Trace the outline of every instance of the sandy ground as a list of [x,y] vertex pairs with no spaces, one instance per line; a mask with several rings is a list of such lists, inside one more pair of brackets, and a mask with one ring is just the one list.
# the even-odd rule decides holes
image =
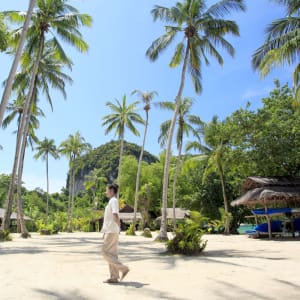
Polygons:
[[102,241],[100,233],[75,233],[52,236],[41,236],[34,234],[30,240],[23,240],[17,237],[12,242],[0,243],[0,300],[17,299],[35,300],[50,299],[58,299],[75,300],[79,299],[98,300],[170,299],[175,300],[191,299],[195,300],[202,299],[208,300],[221,299],[249,299],[253,300],[260,299],[270,300],[281,299],[295,300],[300,298],[300,241],[274,241],[249,239],[245,236],[221,236],[213,235],[207,236],[208,244],[206,251],[202,256],[189,258],[178,256],[171,256],[164,254],[164,246],[142,237],[128,237],[122,234],[120,238],[120,257],[122,261],[130,266],[131,271],[123,283],[116,285],[108,285],[101,282],[108,276],[108,269],[100,254]]

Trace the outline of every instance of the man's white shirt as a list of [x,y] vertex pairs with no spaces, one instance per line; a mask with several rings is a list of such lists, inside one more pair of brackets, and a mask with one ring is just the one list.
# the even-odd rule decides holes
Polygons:
[[119,233],[120,230],[119,227],[115,221],[114,222],[113,214],[119,214],[119,202],[117,198],[116,197],[112,197],[109,201],[105,209],[103,225],[101,232],[104,233]]

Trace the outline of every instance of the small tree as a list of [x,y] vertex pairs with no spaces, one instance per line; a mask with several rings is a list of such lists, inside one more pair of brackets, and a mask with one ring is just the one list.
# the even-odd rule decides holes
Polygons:
[[52,139],[48,139],[45,137],[43,141],[39,141],[37,146],[36,149],[37,152],[34,157],[36,159],[42,158],[41,159],[46,162],[46,175],[47,191],[46,198],[47,196],[46,203],[46,225],[48,224],[49,208],[49,155],[55,159],[59,159],[58,151],[55,145],[55,141]]

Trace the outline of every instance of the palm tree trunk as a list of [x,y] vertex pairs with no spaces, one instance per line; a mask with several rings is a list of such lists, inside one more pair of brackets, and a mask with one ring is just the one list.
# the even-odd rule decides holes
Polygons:
[[2,124],[3,119],[7,104],[9,98],[11,93],[13,83],[17,69],[22,53],[28,30],[36,0],[30,0],[25,21],[23,27],[19,43],[9,75],[2,98],[0,106],[0,124]]
[[19,157],[21,142],[21,124],[23,116],[23,114],[22,114],[19,119],[17,135],[16,142],[15,154],[12,172],[8,191],[6,204],[5,209],[5,214],[3,220],[2,227],[1,225],[1,230],[9,230],[10,224],[10,217],[12,212],[12,208],[14,200],[14,194],[15,184],[17,173],[17,169],[18,165]]
[[[30,237],[30,235],[27,230],[24,218],[23,211],[22,191],[22,178],[24,162],[25,155],[25,151],[21,151],[18,170],[17,190],[17,206],[18,218],[20,226],[21,232],[21,237],[26,238]],[[26,150],[27,142],[27,135],[25,141],[23,138],[22,144],[23,142],[25,148]],[[22,147],[23,149],[23,144]]]
[[189,53],[189,41],[187,45],[184,61],[182,70],[180,86],[176,98],[176,103],[175,108],[172,119],[168,136],[167,146],[164,169],[163,188],[162,205],[162,216],[160,230],[159,234],[156,238],[157,241],[163,241],[168,240],[167,231],[167,207],[169,179],[169,169],[171,154],[171,150],[174,132],[175,127],[180,105],[185,82],[185,77],[187,68]]
[[181,165],[182,149],[182,138],[179,145],[178,154],[178,156],[176,166],[175,175],[174,173],[173,188],[172,194],[173,198],[173,229],[175,233],[176,227],[176,192],[177,180],[179,173]]
[[75,172],[73,168],[72,177],[72,187],[71,202],[70,219],[70,221],[69,232],[73,232],[73,213],[74,209],[75,193]]
[[230,232],[230,225],[229,210],[227,197],[225,187],[225,181],[224,174],[223,170],[221,166],[219,166],[221,182],[222,187],[222,191],[224,203],[224,207],[226,216],[225,227],[225,234],[229,234]]
[[47,151],[46,158],[46,173],[47,187],[46,204],[46,225],[48,225],[49,208],[49,175],[48,166],[48,162],[49,156]]
[[134,211],[132,227],[133,228],[133,232],[135,232],[136,220],[136,216],[138,204],[138,196],[140,184],[141,170],[143,159],[143,157],[145,145],[147,134],[149,117],[148,110],[146,110],[146,122],[144,132],[143,142],[142,144],[141,151],[139,159],[138,166],[136,181],[135,197],[134,206]]
[[68,206],[68,218],[66,231],[70,231],[70,227],[71,213],[71,208],[72,194],[72,190],[73,190],[72,186],[73,170],[73,165],[72,158],[70,158],[70,164],[69,181],[69,189]]
[[[18,180],[17,182],[18,186],[18,201],[23,201],[19,198],[21,198],[22,176],[24,161],[25,154],[29,129],[30,120],[32,112],[32,108],[34,100],[34,90],[35,88],[39,65],[42,56],[44,45],[44,35],[43,32],[40,36],[39,46],[36,59],[34,63],[30,80],[28,93],[26,97],[23,110],[23,114],[21,120],[21,128],[22,134],[21,141],[22,139],[21,146],[20,157],[18,165]],[[28,233],[25,224],[24,220],[22,220],[22,206],[20,206],[21,211],[20,214],[20,222],[23,222],[23,226],[24,232],[22,232],[22,236],[26,236]],[[22,229],[22,224],[21,225],[21,231]]]
[[119,200],[120,193],[121,181],[121,173],[122,163],[124,148],[124,132],[123,132],[120,138],[120,147],[119,162],[118,173],[118,177],[117,182],[119,187],[117,196]]

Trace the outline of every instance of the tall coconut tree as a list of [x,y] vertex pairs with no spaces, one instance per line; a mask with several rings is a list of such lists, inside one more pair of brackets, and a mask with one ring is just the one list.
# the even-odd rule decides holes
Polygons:
[[234,56],[234,47],[223,37],[229,33],[239,37],[239,30],[238,26],[234,21],[223,19],[225,15],[233,11],[245,11],[245,5],[243,0],[223,0],[216,3],[209,7],[206,6],[207,1],[203,0],[183,0],[182,2],[178,2],[172,7],[155,6],[152,12],[154,20],[160,20],[166,23],[165,32],[162,36],[155,40],[146,52],[147,57],[154,62],[167,47],[175,40],[181,36],[181,41],[177,44],[175,52],[170,63],[170,67],[175,67],[182,66],[180,83],[175,102],[175,107],[168,135],[165,164],[164,168],[162,210],[162,218],[160,232],[156,239],[159,241],[167,240],[166,214],[169,177],[169,169],[171,154],[171,149],[174,131],[184,89],[187,70],[189,70],[196,94],[202,91],[201,78],[201,65],[203,60],[208,65],[209,63],[208,56],[215,58],[219,64],[223,65],[223,58],[216,48],[221,47],[227,51],[232,56]]
[[5,87],[2,98],[0,106],[0,124],[1,126],[3,120],[6,108],[11,92],[14,79],[16,74],[17,68],[21,58],[22,52],[25,42],[30,23],[32,15],[36,2],[36,0],[30,0],[29,5],[23,27],[18,31],[22,33],[21,34],[18,44],[17,48],[7,81]]
[[76,159],[91,149],[91,145],[85,141],[85,140],[81,135],[78,130],[74,135],[70,135],[67,139],[60,144],[59,148],[59,152],[67,158],[69,162],[69,190],[68,213],[68,221],[67,230],[72,233],[73,230],[73,215],[75,195],[75,186],[76,164]]
[[[25,95],[20,92],[18,95],[17,99],[7,106],[7,110],[8,114],[3,121],[2,128],[6,129],[14,120],[17,120],[17,130],[13,133],[16,133],[16,143],[20,139],[21,133],[21,129],[20,122],[23,112],[24,105]],[[1,230],[8,230],[10,225],[10,216],[12,212],[12,208],[14,197],[15,185],[17,182],[16,176],[17,170],[17,162],[18,162],[15,158],[12,170],[12,174],[10,177],[10,182],[8,192],[7,194],[6,211],[2,225]],[[32,114],[30,119],[29,126],[29,130],[28,139],[29,143],[33,148],[33,143],[37,141],[37,137],[35,135],[35,131],[39,126],[39,119],[45,116],[42,110],[35,105],[34,104]]]
[[266,77],[274,67],[285,64],[292,65],[297,64],[293,74],[293,80],[297,100],[300,101],[300,50],[299,52],[300,44],[300,33],[299,35],[300,27],[300,0],[276,0],[274,1],[286,6],[286,16],[280,19],[273,21],[266,29],[266,39],[263,45],[255,51],[252,60],[252,64],[255,70],[259,71],[262,77]]
[[34,156],[35,159],[41,159],[46,162],[46,174],[47,192],[46,197],[47,195],[46,204],[46,224],[48,224],[49,208],[49,156],[53,157],[54,159],[58,159],[59,157],[57,148],[53,139],[49,139],[45,137],[44,140],[38,142],[38,144],[36,148],[37,153]]
[[156,95],[157,97],[158,95],[159,94],[155,91],[147,91],[135,90],[131,93],[134,95],[137,95],[144,106],[145,116],[146,114],[143,140],[140,154],[138,163],[138,167],[136,179],[135,197],[134,202],[134,211],[132,227],[133,229],[133,235],[135,231],[136,220],[136,216],[137,212],[139,195],[140,183],[141,169],[143,160],[143,156],[144,152],[148,129],[149,121],[149,112],[151,108],[151,103]]
[[[199,139],[203,133],[204,124],[201,120],[199,116],[194,115],[190,113],[193,103],[193,99],[189,98],[184,98],[181,103],[179,109],[177,124],[176,142],[177,146],[178,153],[176,165],[174,174],[173,179],[172,196],[173,212],[173,227],[175,232],[176,226],[176,194],[177,180],[180,170],[182,162],[182,154],[184,137],[188,138],[191,134]],[[167,120],[161,124],[160,133],[158,140],[162,148],[166,146],[166,145],[171,124],[171,120]],[[158,104],[161,109],[165,109],[169,110],[174,111],[175,107],[175,102],[161,102]]]
[[[27,90],[26,100],[24,106],[24,112],[21,119],[21,131],[22,135],[20,139],[17,143],[16,152],[16,158],[18,161],[18,176],[22,179],[23,159],[25,155],[26,143],[30,116],[32,112],[33,96],[40,64],[48,36],[48,33],[51,29],[51,41],[61,62],[70,67],[69,60],[60,43],[60,39],[65,41],[78,50],[85,53],[88,49],[88,45],[83,39],[79,29],[82,26],[90,26],[92,21],[91,16],[84,14],[80,14],[77,9],[67,3],[67,0],[55,0],[51,1],[45,0],[38,0],[37,5],[37,9],[33,12],[30,25],[28,31],[27,43],[24,50],[27,57],[35,57],[33,65],[30,74],[30,78]],[[19,12],[11,11],[4,14],[13,22],[23,24],[27,12]],[[18,45],[20,38],[19,30],[16,30],[10,42],[14,46]],[[49,89],[45,91],[48,97]],[[18,180],[19,184],[22,180]],[[8,214],[8,210],[5,212]]]
[[212,172],[216,172],[220,177],[221,182],[225,213],[226,217],[225,222],[225,234],[230,234],[230,214],[228,200],[226,192],[225,167],[225,156],[228,149],[227,143],[228,139],[225,131],[224,131],[222,123],[218,121],[218,117],[213,117],[212,121],[204,127],[204,140],[205,144],[204,146],[198,138],[196,141],[191,142],[186,145],[186,151],[195,150],[199,151],[202,155],[196,159],[206,160],[206,168],[204,173],[203,180],[206,180],[208,174]]
[[121,172],[122,160],[124,149],[125,130],[127,129],[136,136],[139,136],[139,132],[135,126],[135,124],[140,124],[144,125],[145,123],[141,116],[137,113],[139,101],[127,104],[127,100],[126,95],[124,95],[121,102],[117,99],[115,99],[115,103],[108,101],[105,105],[111,110],[111,114],[107,115],[102,118],[102,126],[106,128],[105,133],[106,135],[113,131],[114,131],[120,142],[120,148],[119,161],[117,182],[119,186],[119,193],[120,191],[120,186]]
[[[19,186],[18,190],[21,191],[21,185],[22,179],[16,180],[19,162],[20,164],[20,171],[23,167],[23,161],[24,161],[27,138],[24,140],[24,144],[22,145],[21,124],[22,117],[24,113],[24,109],[26,96],[26,89],[28,86],[30,79],[30,74],[34,64],[27,53],[24,53],[21,60],[22,71],[16,75],[15,80],[13,84],[13,88],[19,96],[20,100],[12,106],[14,106],[13,111],[22,113],[17,115],[21,118],[18,121],[18,132],[16,142],[15,156],[12,173],[6,205],[6,211],[2,228],[9,229],[11,209],[12,209],[14,185],[17,182]],[[50,92],[50,86],[60,91],[66,99],[65,87],[66,83],[72,83],[72,79],[61,70],[66,64],[60,60],[60,56],[55,47],[52,41],[48,41],[45,46],[43,55],[39,65],[39,73],[35,82],[34,93],[31,100],[33,104],[30,119],[32,119],[32,114],[35,114],[38,99],[37,96],[40,90],[43,92],[52,109],[53,106]],[[8,124],[15,116],[13,112],[11,114],[7,116],[4,122]],[[23,147],[22,150],[21,160],[19,160],[21,148],[21,144]],[[17,175],[22,177],[22,171]],[[70,66],[72,63],[68,61],[67,65]],[[8,107],[8,111],[10,111],[10,107]]]

